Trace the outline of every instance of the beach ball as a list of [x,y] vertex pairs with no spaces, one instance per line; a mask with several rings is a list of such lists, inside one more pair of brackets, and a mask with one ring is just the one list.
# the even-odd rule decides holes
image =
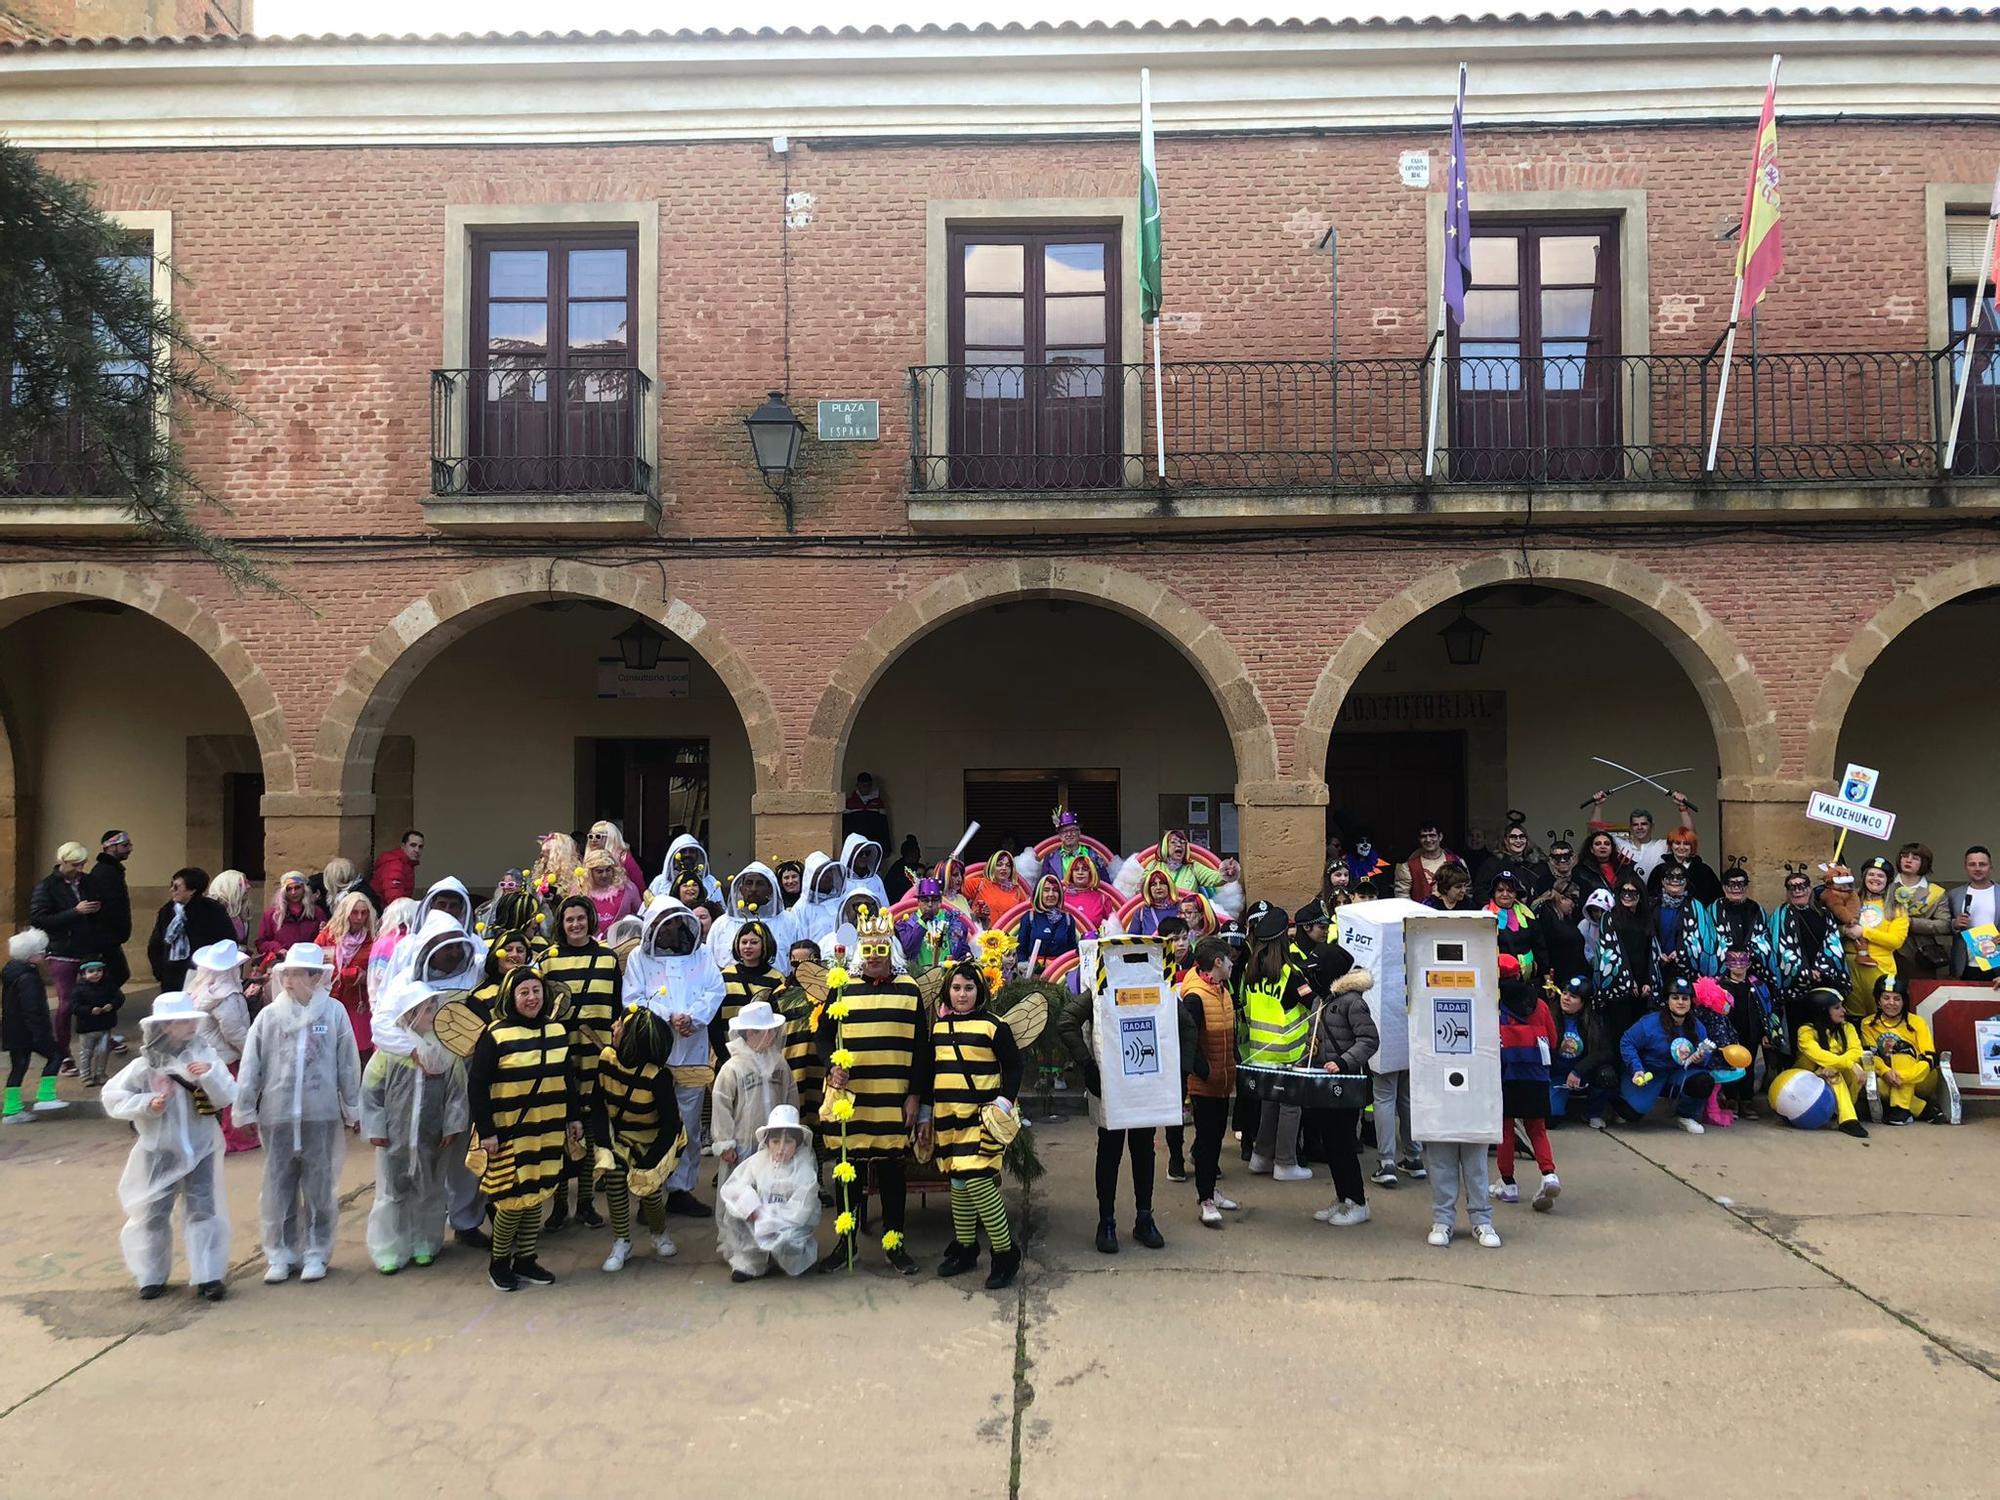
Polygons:
[[1812,1070],[1792,1069],[1781,1073],[1772,1083],[1768,1092],[1768,1101],[1773,1111],[1794,1127],[1807,1130],[1823,1128],[1832,1122],[1837,1111],[1836,1100],[1831,1087]]
[[1676,1063],[1684,1068],[1692,1058],[1695,1045],[1684,1036],[1673,1040],[1670,1047],[1670,1053]]

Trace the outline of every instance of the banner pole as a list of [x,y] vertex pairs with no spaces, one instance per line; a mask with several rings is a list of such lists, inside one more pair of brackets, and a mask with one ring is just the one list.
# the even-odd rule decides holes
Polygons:
[[1162,392],[1160,332],[1160,324],[1157,317],[1152,324],[1153,386],[1157,464],[1157,476],[1162,484],[1165,479],[1164,452],[1164,416]]
[[1987,284],[1987,274],[1993,263],[1996,238],[1996,229],[2000,229],[2000,217],[1990,216],[1979,280],[1972,302],[1968,322],[1964,372],[1955,394],[1952,418],[1942,464],[1942,475],[1949,476],[1954,463],[1956,443],[1960,429],[1967,391],[1976,374],[1975,359],[1977,332]]
[[1705,469],[1708,473],[1715,470],[1720,435],[1744,288],[1743,276],[1739,273],[1736,279],[1728,328],[1724,348],[1722,369]]
[[1433,340],[1432,367],[1425,465],[1424,472],[1427,479],[1433,476],[1440,402],[1444,349],[1447,339],[1446,328],[1447,306],[1441,292],[1439,307],[1438,326]]

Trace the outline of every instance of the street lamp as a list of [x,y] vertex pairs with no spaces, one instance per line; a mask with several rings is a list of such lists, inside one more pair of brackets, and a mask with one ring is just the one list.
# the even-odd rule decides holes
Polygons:
[[629,670],[637,672],[650,672],[656,670],[666,638],[645,619],[636,617],[626,628],[613,637],[624,666]]
[[1475,666],[1480,663],[1485,642],[1492,632],[1469,617],[1462,603],[1458,616],[1439,632],[1445,643],[1448,660],[1454,666]]
[[796,468],[804,431],[803,425],[789,406],[782,392],[772,391],[765,402],[744,420],[752,444],[754,461],[768,489],[784,506],[788,531],[792,522],[791,476]]

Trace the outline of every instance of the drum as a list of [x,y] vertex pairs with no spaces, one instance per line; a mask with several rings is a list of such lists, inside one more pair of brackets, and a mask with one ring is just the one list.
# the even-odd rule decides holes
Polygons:
[[1316,1109],[1362,1109],[1372,1101],[1372,1081],[1366,1073],[1351,1074],[1331,1073],[1316,1068],[1242,1064],[1238,1068],[1238,1076],[1245,1090],[1257,1099],[1282,1105]]

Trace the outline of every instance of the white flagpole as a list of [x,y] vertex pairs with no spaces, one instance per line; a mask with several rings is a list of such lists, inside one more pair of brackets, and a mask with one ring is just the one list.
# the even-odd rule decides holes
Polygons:
[[1705,469],[1712,473],[1716,464],[1720,433],[1730,374],[1744,288],[1744,277],[1739,273],[1736,279],[1729,322],[1725,341],[1722,370]]
[[[1948,477],[1953,467],[1956,443],[1960,429],[1967,391],[1975,376],[1976,337],[1986,290],[1988,273],[1993,263],[1996,238],[1996,229],[2000,229],[2000,215],[1989,215],[1989,224],[1976,291],[1971,304],[1964,358],[1964,374],[1958,385],[1942,467],[1943,474]],[[2000,208],[2000,181],[1996,181],[1996,206]]]
[[1433,346],[1432,367],[1425,467],[1424,472],[1427,479],[1433,476],[1443,367],[1443,355],[1448,338],[1445,327],[1448,310],[1441,290],[1436,335]]
[[1158,478],[1163,482],[1165,477],[1164,456],[1164,418],[1162,394],[1160,322],[1156,318],[1152,324],[1153,388]]
[[[1434,470],[1444,353],[1448,342],[1446,285],[1448,278],[1441,263],[1439,308],[1433,354],[1424,474],[1427,480],[1433,476]],[[1447,231],[1444,247],[1446,260],[1454,254],[1449,232],[1456,200],[1458,176],[1465,170],[1465,163],[1454,159],[1448,163],[1447,184]],[[1462,136],[1462,122],[1466,83],[1466,65],[1461,61],[1454,115],[1454,136]]]

